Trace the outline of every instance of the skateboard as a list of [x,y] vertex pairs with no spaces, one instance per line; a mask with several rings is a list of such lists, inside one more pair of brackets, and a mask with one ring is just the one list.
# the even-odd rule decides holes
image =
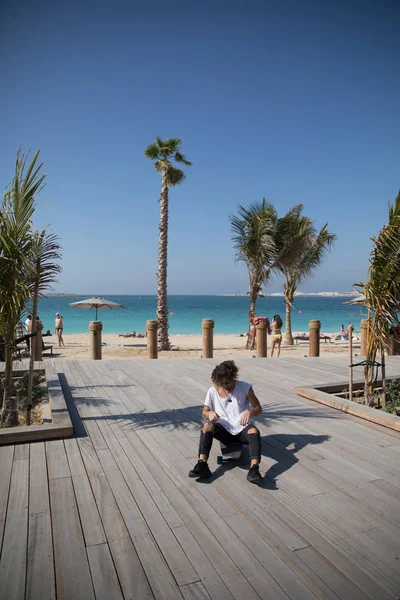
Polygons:
[[235,461],[239,461],[243,448],[246,444],[240,443],[235,443],[225,444],[220,442],[221,451],[221,455],[217,456],[217,464],[222,465],[226,461],[231,460]]

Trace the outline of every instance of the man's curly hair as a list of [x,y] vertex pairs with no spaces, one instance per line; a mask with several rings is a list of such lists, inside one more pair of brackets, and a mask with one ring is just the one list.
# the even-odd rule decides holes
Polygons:
[[238,378],[239,370],[232,359],[221,363],[215,367],[212,373],[211,377],[212,383],[218,384],[222,380],[226,379],[233,380]]

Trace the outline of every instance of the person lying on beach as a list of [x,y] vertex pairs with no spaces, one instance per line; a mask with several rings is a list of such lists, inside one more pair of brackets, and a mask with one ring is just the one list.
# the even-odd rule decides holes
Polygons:
[[263,481],[259,468],[261,457],[261,443],[259,430],[250,422],[251,417],[260,415],[262,411],[261,405],[255,394],[251,384],[237,379],[239,371],[233,360],[221,362],[212,372],[211,378],[213,385],[208,389],[201,417],[206,421],[200,434],[199,459],[197,463],[189,473],[189,477],[195,477],[201,479],[208,478],[212,475],[207,462],[214,438],[224,443],[248,443],[249,447],[250,467],[247,477],[248,482],[260,485]]

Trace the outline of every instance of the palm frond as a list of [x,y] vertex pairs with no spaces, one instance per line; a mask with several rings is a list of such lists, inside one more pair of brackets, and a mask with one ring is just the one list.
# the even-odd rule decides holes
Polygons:
[[235,258],[236,262],[244,262],[248,270],[250,283],[250,287],[261,287],[266,280],[268,276],[275,257],[275,249],[274,230],[276,222],[276,211],[272,204],[268,203],[263,199],[262,203],[253,204],[248,208],[241,205],[238,206],[238,215],[231,215],[230,217],[233,247],[235,252]]
[[153,160],[157,159],[159,156],[159,148],[157,144],[153,143],[153,144],[148,145],[145,150],[145,154],[146,158]]
[[191,166],[191,162],[187,160],[184,154],[179,149],[182,142],[181,138],[170,138],[166,140],[163,140],[158,136],[153,144],[150,144],[145,150],[145,156],[154,161],[154,166],[156,171],[167,176],[167,183],[172,186],[180,184],[184,180],[186,176],[184,172],[173,164],[172,160],[175,160],[179,164],[183,164],[186,166]]

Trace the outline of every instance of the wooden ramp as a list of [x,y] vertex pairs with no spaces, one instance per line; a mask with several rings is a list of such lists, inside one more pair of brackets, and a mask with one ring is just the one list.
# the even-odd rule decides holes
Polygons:
[[[0,600],[79,600],[202,599],[225,600],[400,599],[400,434],[296,396],[293,387],[346,380],[347,357],[330,355],[321,359],[239,359],[240,378],[252,382],[265,411],[257,420],[262,436],[262,474],[266,473],[263,488],[246,482],[247,465],[217,465],[218,444],[214,444],[209,464],[215,475],[208,483],[198,483],[186,475],[197,459],[201,406],[210,383],[210,375],[216,360],[187,360],[47,361],[56,369],[68,401],[75,430],[74,438],[0,447]],[[388,375],[400,374],[400,358],[394,357],[388,360]]]

